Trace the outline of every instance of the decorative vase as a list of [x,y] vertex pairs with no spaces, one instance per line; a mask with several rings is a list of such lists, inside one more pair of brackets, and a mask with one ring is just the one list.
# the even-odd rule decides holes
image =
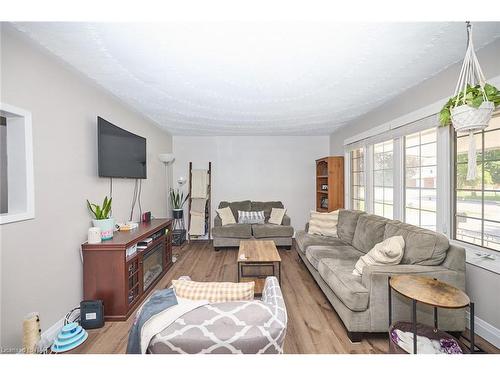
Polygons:
[[182,219],[183,217],[183,210],[182,208],[180,209],[173,209],[173,218],[176,219]]
[[101,238],[104,242],[104,240],[108,240],[113,238],[113,233],[115,225],[115,220],[114,218],[110,218],[108,219],[98,220],[94,219],[92,220],[94,227],[97,227],[101,229]]

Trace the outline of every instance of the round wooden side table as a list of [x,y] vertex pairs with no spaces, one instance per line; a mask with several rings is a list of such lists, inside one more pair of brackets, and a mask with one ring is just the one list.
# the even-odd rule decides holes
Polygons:
[[[393,289],[400,294],[412,300],[412,319],[413,341],[413,353],[417,354],[417,302],[432,306],[434,310],[434,331],[438,332],[438,319],[437,308],[457,309],[469,307],[470,313],[470,354],[475,353],[474,332],[474,304],[463,291],[446,283],[433,278],[413,275],[398,275],[389,277],[388,282],[389,323],[389,328],[392,324],[392,291]],[[391,339],[389,334],[389,341]]]

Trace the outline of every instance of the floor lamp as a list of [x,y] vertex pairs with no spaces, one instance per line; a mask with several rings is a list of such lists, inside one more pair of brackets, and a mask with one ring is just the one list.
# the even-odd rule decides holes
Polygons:
[[159,154],[159,160],[165,164],[165,168],[167,184],[166,190],[167,202],[167,216],[168,218],[171,213],[170,204],[170,195],[169,197],[171,187],[170,178],[169,168],[173,163],[175,160],[174,154],[172,153],[166,153],[162,154]]

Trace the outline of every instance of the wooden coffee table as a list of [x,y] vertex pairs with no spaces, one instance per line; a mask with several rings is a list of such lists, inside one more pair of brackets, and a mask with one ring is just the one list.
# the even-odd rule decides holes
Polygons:
[[281,259],[275,245],[274,241],[246,240],[241,240],[238,253],[238,282],[242,282],[255,281],[255,294],[258,295],[262,294],[263,289],[266,277],[271,276],[276,276],[281,286]]

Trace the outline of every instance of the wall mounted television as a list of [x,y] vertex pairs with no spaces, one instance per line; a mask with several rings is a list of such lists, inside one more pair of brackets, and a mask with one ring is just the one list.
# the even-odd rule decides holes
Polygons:
[[146,151],[146,139],[116,126],[102,118],[98,116],[97,120],[98,134],[98,173],[99,177],[147,179]]

